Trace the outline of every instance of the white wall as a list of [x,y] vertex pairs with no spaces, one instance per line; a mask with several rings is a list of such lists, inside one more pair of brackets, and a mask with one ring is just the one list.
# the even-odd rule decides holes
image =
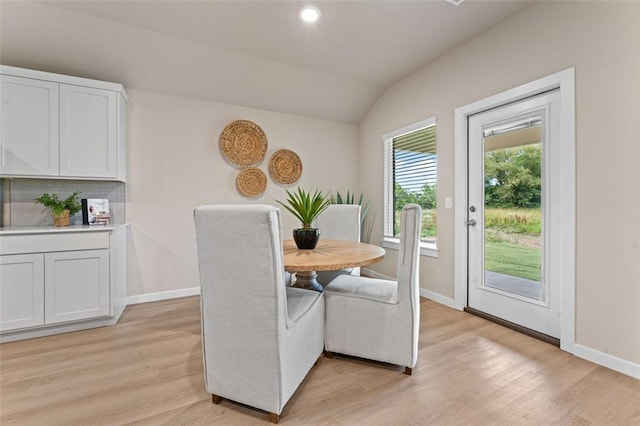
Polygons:
[[[303,166],[302,176],[297,184],[307,189],[319,188],[323,191],[359,190],[358,128],[354,125],[203,101],[175,97],[128,89],[129,100],[129,177],[127,187],[127,214],[131,227],[129,251],[129,296],[184,289],[199,286],[194,229],[192,215],[194,206],[211,203],[264,203],[276,205],[275,200],[286,199],[285,188],[273,182],[268,176],[267,191],[259,198],[247,199],[239,194],[234,184],[238,172],[224,160],[219,151],[218,138],[225,126],[234,120],[245,119],[253,121],[264,130],[268,138],[267,156],[259,168],[268,175],[268,161],[272,153],[281,148],[291,149],[300,156]],[[285,238],[291,238],[291,230],[299,225],[290,213],[282,209],[282,218]],[[242,270],[237,277],[242,280]]]
[[[640,363],[640,226],[637,217],[640,210],[640,166],[640,142],[640,2],[540,2],[470,42],[458,48],[388,89],[361,123],[360,148],[362,189],[373,198],[372,208],[377,217],[382,218],[382,134],[434,115],[438,118],[438,231],[439,259],[423,258],[421,262],[421,288],[452,299],[454,292],[454,209],[444,209],[444,197],[454,197],[454,109],[458,107],[570,67],[576,67],[577,149],[577,258],[576,343],[636,364]],[[396,255],[388,250],[384,261],[370,267],[381,274],[395,275]],[[380,240],[382,229],[380,219],[372,241]]]
[[[194,207],[204,203],[240,203],[257,202],[275,204],[275,199],[285,199],[285,191],[270,180],[265,194],[258,199],[246,200],[235,189],[236,170],[227,165],[218,151],[218,137],[224,126],[236,119],[249,119],[260,125],[270,139],[267,157],[260,168],[267,173],[269,155],[279,148],[288,148],[298,153],[303,163],[303,173],[299,184],[307,188],[317,186],[322,190],[359,190],[358,129],[355,125],[203,101],[161,95],[143,91],[151,86],[163,87],[166,94],[175,93],[174,82],[181,79],[188,81],[192,98],[230,99],[236,81],[243,81],[245,104],[273,107],[282,99],[302,113],[318,114],[324,109],[327,117],[335,117],[344,105],[338,108],[336,94],[349,93],[361,99],[368,97],[366,84],[235,53],[34,2],[2,2],[0,51],[3,64],[117,82],[125,85],[129,96],[129,179],[127,185],[127,216],[131,224],[129,296],[190,288],[198,285],[194,233],[191,215]],[[223,65],[228,58],[242,60],[246,67],[239,73]],[[287,211],[282,216],[287,238],[295,222]],[[276,84],[266,85],[257,75],[278,76]],[[329,112],[321,99],[333,101],[334,108]],[[165,79],[172,71],[175,78]],[[146,52],[142,60],[139,51]],[[317,99],[311,105],[307,99]]]

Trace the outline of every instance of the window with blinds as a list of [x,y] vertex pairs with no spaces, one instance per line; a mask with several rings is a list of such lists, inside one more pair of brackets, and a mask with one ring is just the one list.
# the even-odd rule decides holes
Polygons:
[[384,220],[385,232],[385,238],[390,239],[399,238],[401,211],[405,204],[413,203],[421,205],[423,212],[423,222],[421,240],[427,243],[436,243],[437,162],[436,145],[436,121],[435,117],[420,122],[383,136],[385,144],[385,216]]

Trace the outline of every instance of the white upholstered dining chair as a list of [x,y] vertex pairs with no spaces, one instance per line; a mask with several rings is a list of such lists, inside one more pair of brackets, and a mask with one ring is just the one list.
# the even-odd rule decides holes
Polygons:
[[279,209],[266,205],[213,205],[197,207],[194,212],[201,290],[201,322],[205,383],[214,403],[218,403],[224,398],[267,411],[276,424],[283,408],[323,351],[324,315],[324,299],[322,293],[284,286],[283,255]]
[[325,350],[329,358],[333,352],[405,366],[405,374],[411,375],[417,361],[420,314],[418,274],[420,237],[422,218],[421,206],[410,204],[402,209],[400,245],[398,256],[397,281],[382,280],[350,275],[339,275],[325,289],[326,316],[325,323]]
[[[316,226],[320,231],[320,239],[326,239],[360,242],[360,220],[361,206],[356,204],[332,204],[317,217]],[[360,268],[345,269],[330,271],[317,271],[317,281],[324,286],[328,285],[331,281],[339,275],[347,274],[360,275]]]

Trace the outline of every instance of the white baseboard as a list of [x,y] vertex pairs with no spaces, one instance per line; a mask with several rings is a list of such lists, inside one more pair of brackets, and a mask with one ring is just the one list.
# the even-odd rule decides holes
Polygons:
[[574,344],[574,355],[621,373],[640,380],[640,365],[596,350],[579,344]]
[[456,309],[455,300],[453,299],[425,289],[420,288],[420,294],[421,296],[451,308]]
[[0,343],[4,343],[27,339],[37,338],[47,336],[58,334],[90,329],[93,328],[109,326],[113,325],[117,322],[115,317],[97,318],[96,319],[79,321],[65,324],[43,326],[32,329],[12,331],[3,333],[0,337]]
[[127,298],[127,305],[151,302],[198,295],[200,295],[200,287],[193,287],[190,288],[160,292],[129,296]]
[[[428,290],[420,288],[420,296],[424,297],[431,300],[451,308],[456,309],[454,299],[449,298]],[[366,275],[375,278],[389,280],[395,280],[395,278],[384,275],[372,270],[366,268],[362,268],[362,272]]]

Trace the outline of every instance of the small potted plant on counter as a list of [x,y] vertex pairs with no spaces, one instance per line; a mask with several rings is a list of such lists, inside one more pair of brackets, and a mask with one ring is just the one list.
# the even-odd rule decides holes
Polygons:
[[325,194],[316,189],[315,193],[308,192],[298,187],[297,191],[291,192],[287,190],[288,199],[286,200],[287,204],[277,201],[297,218],[302,223],[302,228],[293,229],[293,237],[299,249],[315,249],[320,235],[319,229],[311,227],[314,221],[331,203],[331,199]]
[[82,192],[80,191],[76,191],[71,195],[64,199],[60,199],[57,194],[51,194],[45,193],[41,196],[34,199],[35,203],[43,205],[52,215],[54,220],[54,225],[57,227],[68,226],[70,222],[70,217],[81,210],[81,204],[77,196]]

